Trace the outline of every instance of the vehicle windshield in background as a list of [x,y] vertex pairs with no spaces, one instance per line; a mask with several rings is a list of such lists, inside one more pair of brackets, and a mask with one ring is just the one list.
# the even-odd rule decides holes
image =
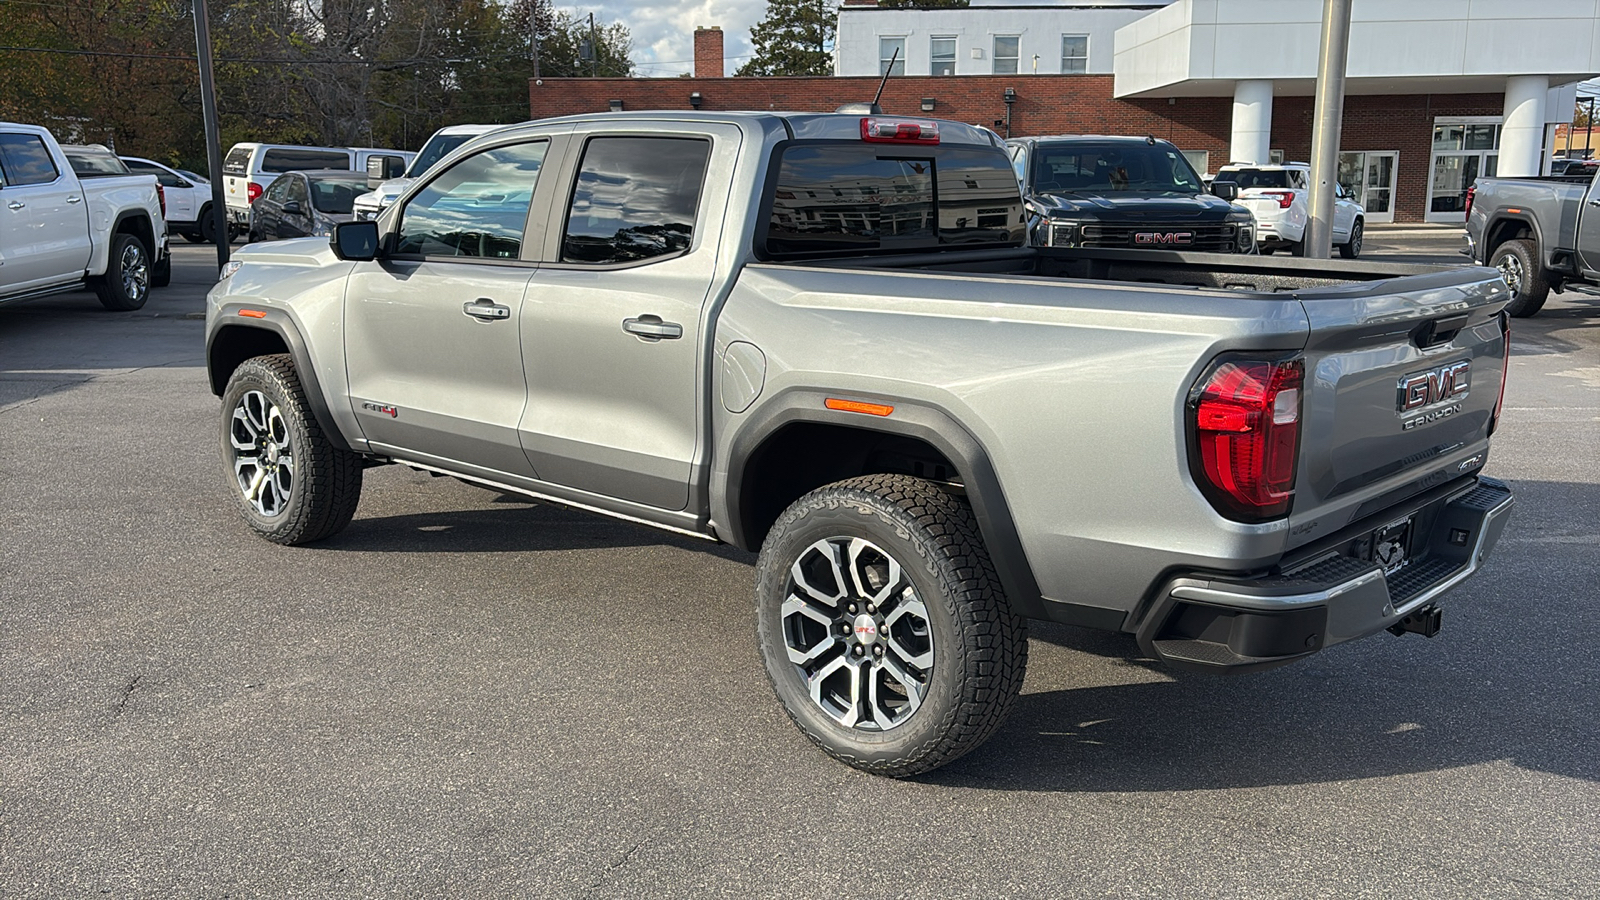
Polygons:
[[353,215],[353,206],[355,197],[369,190],[364,176],[358,179],[340,178],[319,178],[311,175],[308,179],[311,186],[311,198],[313,206],[320,212],[336,215]]
[[1148,144],[1075,142],[1059,147],[1042,146],[1037,152],[1032,190],[1039,193],[1102,193],[1128,191],[1195,194],[1203,192],[1202,181],[1181,153],[1168,147]]
[[1253,188],[1290,188],[1287,170],[1238,169],[1220,173],[1216,179],[1220,181],[1232,180],[1236,182],[1240,189]]
[[418,177],[425,173],[441,159],[450,152],[478,135],[462,134],[458,135],[436,135],[424,146],[408,172],[407,177]]
[[133,174],[129,168],[117,157],[108,153],[63,150],[75,174],[81,178],[120,176]]
[[1022,242],[1020,196],[1006,154],[996,149],[909,146],[899,147],[845,143],[841,144],[797,144],[784,150],[776,181],[765,242],[766,253],[775,259],[843,253],[908,252],[954,245],[1014,245]]

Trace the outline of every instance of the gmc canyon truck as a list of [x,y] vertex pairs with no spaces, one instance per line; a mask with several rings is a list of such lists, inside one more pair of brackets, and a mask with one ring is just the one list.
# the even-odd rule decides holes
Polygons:
[[340,224],[333,236],[244,247],[208,296],[207,357],[211,387],[222,398],[217,439],[228,490],[249,527],[271,542],[301,544],[329,538],[352,521],[366,467],[391,463],[756,551],[755,637],[776,697],[808,738],[848,765],[896,777],[925,772],[968,752],[993,733],[1023,684],[1030,617],[1129,633],[1149,655],[1186,670],[1236,672],[1271,668],[1379,631],[1433,633],[1442,596],[1480,568],[1508,519],[1510,489],[1480,474],[1498,416],[1509,343],[1503,282],[1492,269],[1383,266],[1233,255],[1026,247],[1022,201],[1003,146],[990,132],[958,123],[876,115],[640,112],[551,119],[502,129],[457,148],[375,221]]
[[1600,205],[1600,190],[1590,168],[1580,167],[1572,174],[1521,178],[1481,177],[1467,193],[1466,247],[1462,252],[1476,263],[1497,267],[1514,295],[1506,310],[1514,317],[1531,317],[1541,309],[1552,290],[1560,294],[1567,290],[1600,297],[1600,217],[1593,210]]
[[[109,150],[84,148],[70,160],[47,128],[0,121],[0,305],[89,287],[107,309],[126,311],[142,308],[152,286],[163,287],[171,280],[167,230],[156,178],[132,174]],[[85,168],[81,178],[75,166]]]

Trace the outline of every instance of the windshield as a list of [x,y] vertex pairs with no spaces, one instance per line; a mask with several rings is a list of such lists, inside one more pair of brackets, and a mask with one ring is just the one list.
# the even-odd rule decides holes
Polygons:
[[424,146],[407,172],[406,177],[415,178],[421,176],[447,154],[467,141],[478,135],[456,134],[451,135],[435,134]]
[[368,190],[365,180],[335,179],[321,179],[311,176],[312,204],[317,210],[327,214],[340,215],[348,215],[353,213],[354,198]]
[[88,151],[63,150],[72,168],[79,178],[117,176],[132,174],[126,165],[117,157],[108,153]]
[[1181,153],[1168,145],[1114,142],[1076,141],[1053,146],[1045,143],[1036,151],[1032,190],[1041,193],[1077,193],[1098,194],[1127,191],[1197,194],[1203,191],[1201,180]]

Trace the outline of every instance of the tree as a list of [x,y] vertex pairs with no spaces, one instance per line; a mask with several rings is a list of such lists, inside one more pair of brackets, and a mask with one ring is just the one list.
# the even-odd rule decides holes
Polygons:
[[832,50],[836,32],[837,0],[770,0],[764,18],[751,29],[751,40],[755,55],[736,71],[736,76],[815,76],[832,74],[833,65]]

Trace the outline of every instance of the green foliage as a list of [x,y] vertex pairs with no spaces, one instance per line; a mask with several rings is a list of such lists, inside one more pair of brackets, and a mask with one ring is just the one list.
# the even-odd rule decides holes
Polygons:
[[812,76],[833,74],[832,52],[837,20],[837,0],[770,0],[765,17],[750,30],[754,56],[736,71],[736,76]]
[[[516,122],[528,118],[528,86],[537,46],[542,76],[589,75],[590,61],[579,58],[581,45],[590,39],[589,18],[556,11],[548,0],[210,0],[210,13],[223,148],[242,140],[337,145],[371,145],[415,149],[433,131],[446,124]],[[206,170],[191,0],[76,0],[70,3],[0,3],[0,44],[48,50],[93,51],[93,55],[0,51],[0,118],[51,126],[61,139],[104,142],[121,152]],[[630,35],[623,24],[597,22],[596,75],[625,76],[632,73]]]

